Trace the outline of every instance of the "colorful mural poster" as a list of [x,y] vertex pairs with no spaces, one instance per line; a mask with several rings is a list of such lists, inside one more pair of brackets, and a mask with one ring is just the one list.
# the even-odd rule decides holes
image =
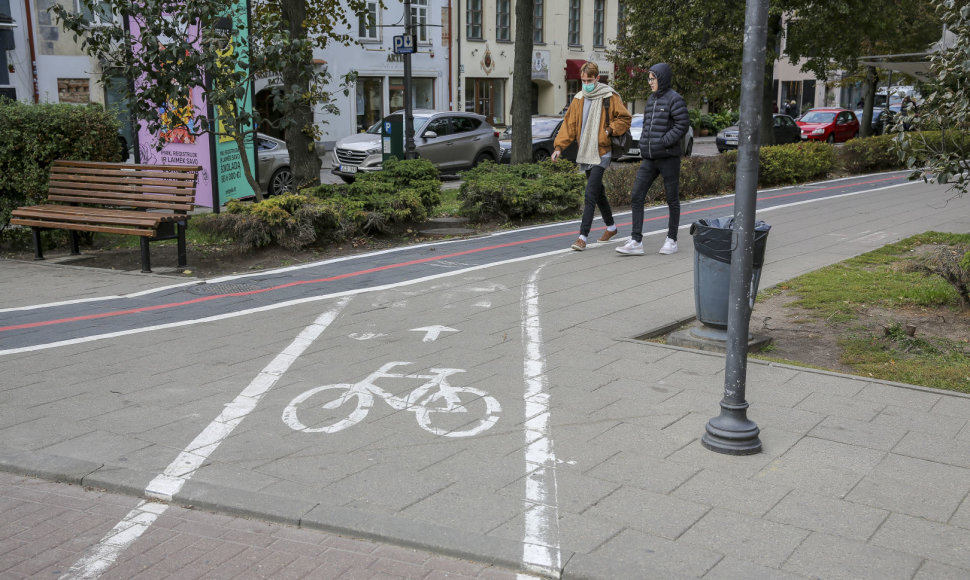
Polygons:
[[[238,147],[232,135],[232,128],[224,123],[228,115],[217,106],[213,116],[215,120],[218,133],[215,137],[216,183],[219,201],[223,203],[229,199],[252,196],[252,189],[246,177]],[[232,56],[236,64],[236,71],[241,72],[248,78],[248,72],[239,63],[249,63],[248,54],[249,9],[247,0],[235,0],[225,13],[216,28],[216,32],[224,39],[223,49],[219,51],[220,59]],[[241,129],[246,136],[246,153],[251,171],[256,172],[254,139],[251,131],[253,124],[249,123]],[[252,83],[245,92],[245,97],[236,101],[236,106],[241,113],[252,113]]]
[[[137,135],[139,162],[145,164],[180,165],[197,165],[202,167],[198,180],[196,195],[196,204],[207,207],[213,207],[213,168],[209,134],[202,132],[200,118],[206,110],[202,87],[193,87],[190,92],[190,104],[180,107],[170,102],[157,106],[158,114],[163,126],[156,136],[149,130],[147,122],[140,120]],[[140,28],[136,19],[129,19],[129,27],[134,43],[132,50],[136,52],[140,50]],[[197,24],[192,24],[184,32],[187,38],[194,39],[193,46],[199,50],[200,44]],[[160,149],[156,146],[160,143],[164,145]],[[137,94],[138,80],[135,84]],[[164,38],[158,41],[164,43]]]

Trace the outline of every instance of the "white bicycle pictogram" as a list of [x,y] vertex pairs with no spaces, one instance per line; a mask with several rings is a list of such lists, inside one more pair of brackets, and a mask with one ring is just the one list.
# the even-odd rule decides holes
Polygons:
[[[382,398],[392,409],[412,411],[420,427],[436,435],[452,437],[474,436],[489,429],[498,421],[501,408],[499,401],[482,390],[470,387],[455,387],[449,384],[448,376],[466,371],[452,368],[430,368],[428,374],[407,374],[389,371],[396,367],[413,363],[395,361],[388,362],[359,382],[324,385],[308,390],[292,400],[283,411],[282,419],[292,429],[309,433],[335,433],[361,422],[373,407],[375,396]],[[421,379],[426,380],[404,397],[397,396],[379,387],[375,382],[381,379]],[[334,419],[329,415],[309,426],[302,421],[298,414],[309,415],[320,410],[335,411],[348,403],[356,397],[356,405],[345,418]],[[484,407],[484,418],[468,417],[470,404]],[[327,402],[321,404],[303,404],[319,393],[327,394]],[[446,419],[455,426],[450,429],[433,426],[432,421]]]

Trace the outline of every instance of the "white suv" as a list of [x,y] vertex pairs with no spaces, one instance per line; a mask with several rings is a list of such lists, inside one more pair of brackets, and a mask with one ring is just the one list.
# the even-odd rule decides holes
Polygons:
[[[484,160],[497,161],[499,157],[498,131],[490,125],[482,115],[464,112],[417,109],[413,111],[415,149],[419,157],[428,160],[443,173],[452,173],[472,167]],[[371,126],[366,132],[346,137],[337,142],[332,153],[332,173],[351,183],[357,173],[381,170],[383,161],[381,132],[384,121],[395,121],[403,128],[404,111],[396,111],[383,120]]]

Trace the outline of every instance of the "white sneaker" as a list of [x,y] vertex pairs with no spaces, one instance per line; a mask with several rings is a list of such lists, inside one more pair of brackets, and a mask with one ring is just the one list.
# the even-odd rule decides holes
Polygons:
[[631,238],[622,246],[616,248],[616,252],[627,255],[642,255],[644,254],[642,242],[637,242]]
[[676,253],[678,250],[677,242],[668,237],[662,247],[659,251],[660,254],[667,254],[667,255]]

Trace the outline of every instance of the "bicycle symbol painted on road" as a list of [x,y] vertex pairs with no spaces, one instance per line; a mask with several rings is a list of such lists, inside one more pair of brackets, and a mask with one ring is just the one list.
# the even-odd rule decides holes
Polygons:
[[[397,361],[388,362],[359,382],[324,385],[308,390],[292,400],[283,411],[282,420],[292,429],[309,433],[335,433],[348,428],[362,421],[373,407],[375,396],[380,397],[393,409],[413,412],[420,427],[433,434],[448,437],[470,437],[486,431],[498,421],[501,410],[499,401],[482,390],[470,387],[455,387],[448,383],[448,377],[466,371],[452,368],[430,368],[428,374],[410,374],[391,372],[393,368],[413,363]],[[416,379],[425,381],[403,397],[392,394],[375,383],[382,379]]]

